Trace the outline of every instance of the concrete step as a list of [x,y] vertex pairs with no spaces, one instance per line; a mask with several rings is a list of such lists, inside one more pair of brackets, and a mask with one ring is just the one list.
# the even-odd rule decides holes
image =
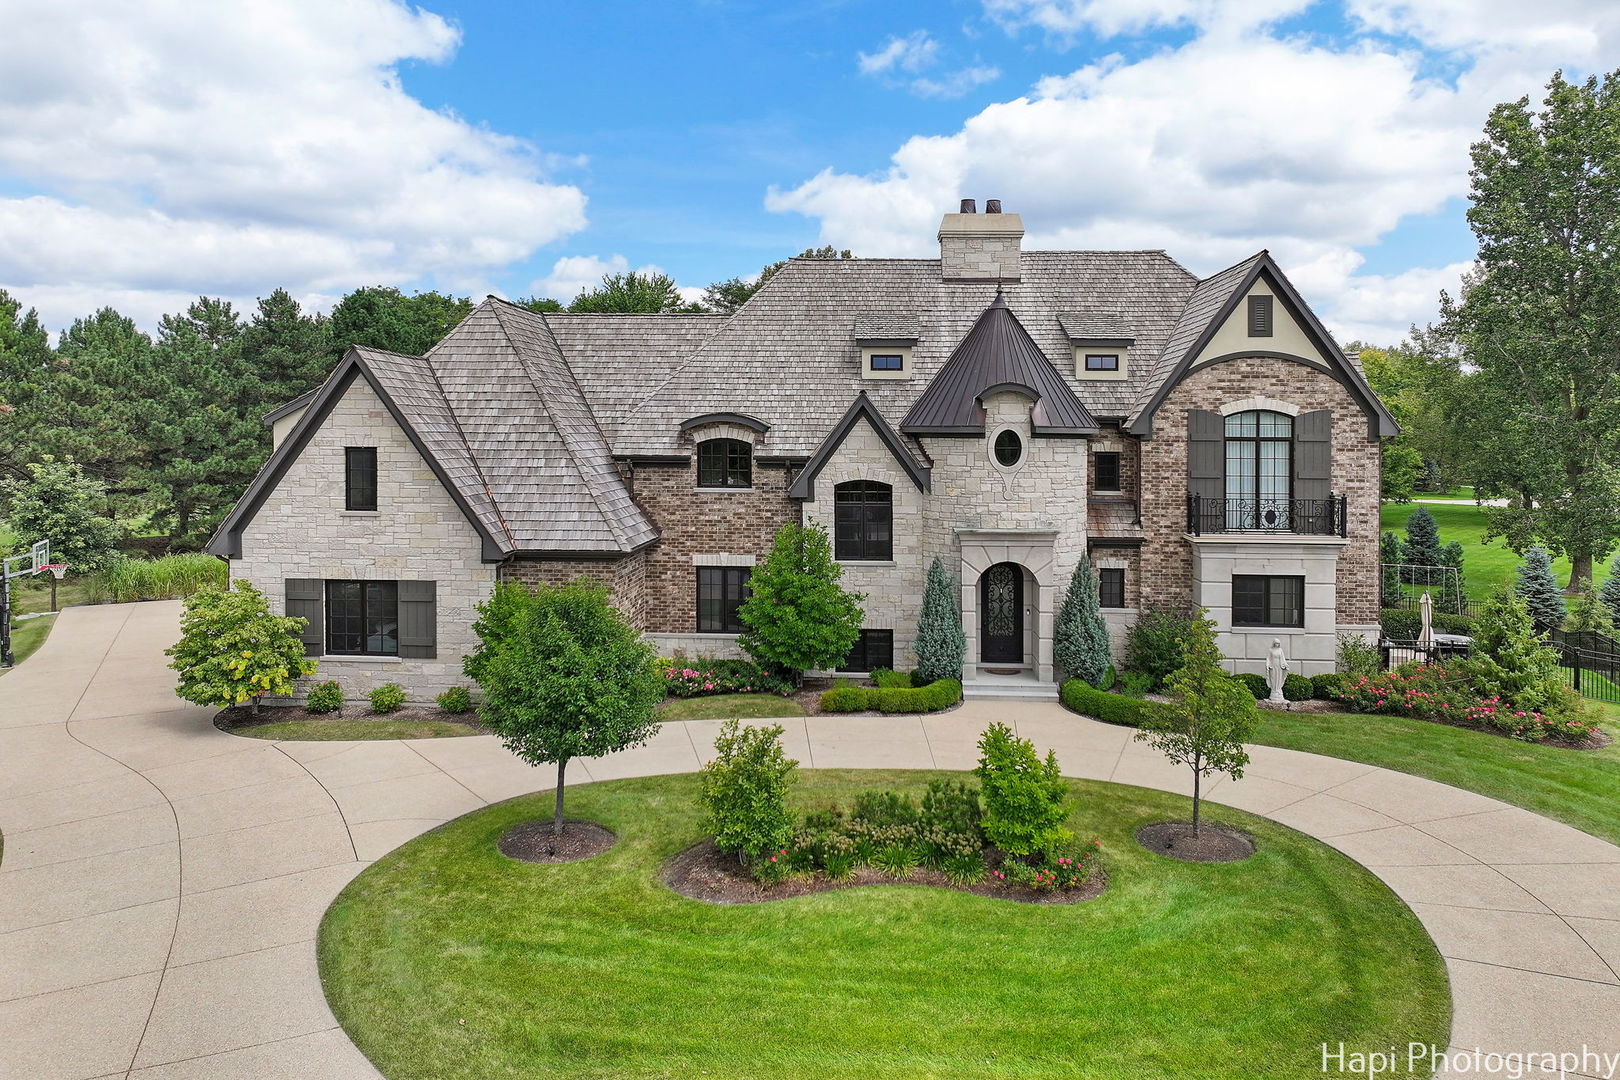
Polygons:
[[1057,684],[1007,679],[970,679],[963,683],[964,698],[980,699],[1057,700],[1059,692]]

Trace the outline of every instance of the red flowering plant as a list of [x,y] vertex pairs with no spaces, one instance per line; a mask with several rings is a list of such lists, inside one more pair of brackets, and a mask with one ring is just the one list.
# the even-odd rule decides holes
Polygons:
[[1498,695],[1483,696],[1473,688],[1467,672],[1460,664],[1449,668],[1439,664],[1411,664],[1381,674],[1347,681],[1338,697],[1356,712],[1406,716],[1498,731],[1518,740],[1533,742],[1551,738],[1579,742],[1589,737],[1594,727],[1575,713],[1558,712],[1548,714],[1532,709],[1518,708]]
[[747,693],[764,693],[786,696],[793,689],[787,682],[748,660],[702,660],[664,659],[661,664],[667,695],[684,698],[724,694]]
[[1015,886],[1022,886],[1038,891],[1056,891],[1083,887],[1092,880],[1100,865],[1100,840],[1094,840],[1083,846],[1066,846],[1062,849],[1045,852],[1019,859],[1010,857],[989,874],[992,881]]

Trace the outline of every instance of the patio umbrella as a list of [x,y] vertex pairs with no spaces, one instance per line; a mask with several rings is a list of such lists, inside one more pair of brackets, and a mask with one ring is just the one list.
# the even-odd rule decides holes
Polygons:
[[1418,642],[1419,648],[1430,649],[1434,648],[1433,613],[1433,603],[1430,595],[1426,590],[1422,596],[1420,602],[1421,627]]

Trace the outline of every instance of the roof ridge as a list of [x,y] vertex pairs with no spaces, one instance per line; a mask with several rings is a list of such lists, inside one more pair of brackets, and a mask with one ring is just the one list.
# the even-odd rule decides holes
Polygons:
[[[566,450],[584,484],[591,495],[591,503],[622,551],[628,552],[635,546],[617,516],[609,511],[604,504],[600,478],[586,462],[582,461],[568,425],[561,423],[555,406],[536,378],[528,351],[514,338],[498,307],[491,311],[518,357],[521,369],[545,410],[559,441]],[[611,462],[611,449],[600,429],[600,424],[579,386],[566,355],[552,334],[543,314],[508,302],[506,306],[536,320],[555,349],[569,383],[604,450],[606,459]]]
[[500,501],[496,497],[480,460],[467,436],[458,411],[451,406],[439,374],[431,359],[425,356],[419,358],[431,377],[458,436],[477,475],[481,486],[499,523],[512,549],[516,549],[516,539],[503,511]]

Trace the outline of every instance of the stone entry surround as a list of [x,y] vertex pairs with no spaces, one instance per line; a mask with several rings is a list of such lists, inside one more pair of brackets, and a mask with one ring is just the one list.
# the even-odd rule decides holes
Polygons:
[[1054,579],[1054,542],[1058,534],[1050,530],[1009,529],[1005,530],[957,530],[956,537],[960,551],[961,613],[967,644],[965,667],[970,671],[980,665],[980,580],[986,570],[999,563],[1012,563],[1026,570],[1023,601],[1024,607],[1025,661],[1041,683],[1054,681],[1052,647],[1058,584]]
[[[438,824],[490,803],[549,786],[547,773],[521,764],[490,737],[349,743],[274,743],[226,735],[209,724],[212,711],[176,701],[161,650],[178,636],[177,602],[67,609],[41,651],[0,680],[0,827],[6,835],[0,901],[0,1077],[34,1080],[375,1080],[379,1076],[336,1025],[318,982],[314,940],[321,915],[340,889],[372,860]],[[1210,800],[1260,813],[1324,841],[1367,866],[1412,907],[1445,956],[1454,998],[1453,1046],[1490,1051],[1579,1049],[1620,1054],[1620,848],[1502,802],[1389,770],[1277,748],[1256,747],[1244,780],[1210,784]],[[952,712],[922,717],[819,717],[785,721],[787,750],[807,767],[971,768],[978,734],[992,719],[1006,721],[1039,746],[1055,748],[1066,775],[1186,792],[1186,776],[1124,730],[1074,716],[1053,702],[968,702]],[[648,747],[574,765],[576,782],[695,770],[711,752],[719,721],[667,724]]]

